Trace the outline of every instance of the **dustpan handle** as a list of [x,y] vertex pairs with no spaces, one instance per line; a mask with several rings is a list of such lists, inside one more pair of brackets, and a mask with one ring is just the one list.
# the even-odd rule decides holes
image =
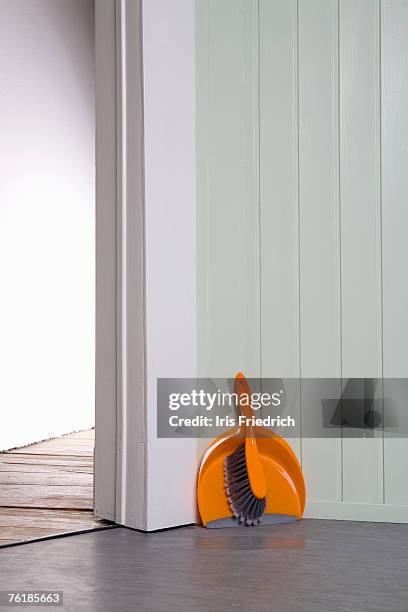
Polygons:
[[[266,483],[263,468],[254,433],[254,427],[251,425],[241,427],[241,431],[245,436],[245,451],[247,470],[251,488],[254,495],[260,499],[264,498],[266,494]],[[247,418],[252,418],[254,414],[251,404],[251,391],[246,377],[240,371],[235,378],[235,389],[239,402],[241,414]],[[240,403],[244,396],[248,400],[244,403]]]
[[[255,415],[251,406],[251,390],[247,380],[243,373],[240,372],[235,375],[235,391],[238,397],[239,404],[240,410],[242,415],[248,418],[251,418]],[[245,402],[241,403],[241,399],[245,398],[249,398],[249,403]]]

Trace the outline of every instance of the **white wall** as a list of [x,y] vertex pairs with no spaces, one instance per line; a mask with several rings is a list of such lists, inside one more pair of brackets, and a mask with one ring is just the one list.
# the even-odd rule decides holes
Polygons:
[[156,405],[157,377],[195,377],[197,356],[196,327],[196,250],[195,117],[195,0],[180,0],[171,3],[166,0],[144,0],[143,6],[144,131],[145,135],[145,246],[147,415],[147,530],[195,522],[195,484],[197,453],[196,440],[158,439],[156,429],[157,410]]
[[94,425],[94,115],[93,4],[91,0],[0,0],[0,276],[1,280],[0,327],[0,450]]
[[[198,149],[199,221],[198,244],[200,296],[199,309],[199,348],[201,372],[217,376],[232,375],[237,367],[260,373],[264,377],[316,377],[337,379],[327,392],[340,397],[342,378],[400,378],[408,376],[408,319],[406,277],[407,243],[407,88],[408,6],[406,0],[283,0],[200,0],[198,51],[199,131]],[[338,430],[333,437],[309,438],[306,430],[321,421],[321,402],[303,384],[293,408],[301,426],[301,439],[293,441],[307,478],[309,516],[377,520],[408,520],[407,440],[388,438],[381,429],[372,436],[349,437]],[[384,412],[392,405],[402,427],[407,421],[406,401],[398,384],[387,385]],[[259,261],[253,246],[259,245]],[[253,187],[259,179],[260,191]]]

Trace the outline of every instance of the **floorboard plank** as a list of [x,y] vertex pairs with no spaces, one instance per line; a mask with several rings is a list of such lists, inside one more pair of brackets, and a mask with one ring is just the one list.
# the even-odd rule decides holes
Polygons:
[[0,517],[10,516],[21,517],[35,518],[35,520],[40,520],[44,517],[52,516],[57,519],[65,520],[66,519],[81,520],[87,517],[94,517],[93,513],[86,510],[73,510],[53,509],[51,510],[47,509],[17,508],[12,508],[0,507]]
[[69,466],[51,465],[41,465],[26,463],[2,463],[0,460],[0,476],[3,472],[7,473],[12,472],[21,472],[37,474],[52,474],[61,475],[62,479],[65,475],[74,474],[84,474],[93,475],[93,470],[92,465],[88,466],[78,465]]
[[49,465],[70,466],[75,468],[79,466],[90,467],[93,469],[93,459],[91,458],[85,457],[49,455],[30,455],[22,454],[6,453],[0,455],[0,463],[9,464],[25,464],[23,463],[34,465]]
[[0,508],[0,525],[5,526],[44,526],[51,525],[59,527],[67,527],[70,531],[73,527],[84,528],[88,528],[106,523],[94,516],[93,511],[83,510],[42,509],[38,508]]
[[8,538],[14,540],[23,540],[30,539],[52,535],[57,535],[62,533],[66,533],[67,529],[55,527],[46,527],[32,526],[29,531],[26,527],[18,526],[7,526],[1,528],[1,534],[4,539]]
[[27,485],[21,486],[8,485],[0,487],[0,505],[12,507],[27,507],[77,509],[92,509],[93,488],[80,486],[70,487],[34,485]]
[[56,448],[61,449],[61,451],[66,453],[69,448],[74,450],[78,448],[79,450],[84,451],[89,455],[92,455],[94,443],[90,440],[84,439],[80,439],[72,440],[68,438],[63,438],[59,439],[46,441],[26,447],[24,451],[29,452],[37,451],[41,449],[46,450]]
[[63,518],[57,518],[53,517],[53,510],[48,510],[48,513],[40,518],[36,517],[34,513],[30,516],[0,516],[0,525],[1,533],[3,533],[3,528],[10,527],[19,527],[27,529],[29,531],[34,528],[38,527],[62,529],[64,531],[73,531],[97,527],[105,524],[94,517],[92,512],[83,513],[89,516],[84,516],[77,519],[73,519],[69,517]]
[[0,485],[8,485],[15,486],[32,485],[36,484],[44,486],[51,486],[71,487],[84,486],[93,487],[93,475],[90,473],[66,472],[37,472],[17,471],[5,472],[0,470]]

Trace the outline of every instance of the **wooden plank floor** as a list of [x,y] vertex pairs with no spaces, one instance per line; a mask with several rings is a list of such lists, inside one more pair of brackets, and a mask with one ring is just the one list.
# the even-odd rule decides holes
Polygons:
[[64,436],[0,454],[0,545],[50,535],[105,526],[104,522],[95,518],[92,511],[93,503],[93,465],[94,431],[90,430]]

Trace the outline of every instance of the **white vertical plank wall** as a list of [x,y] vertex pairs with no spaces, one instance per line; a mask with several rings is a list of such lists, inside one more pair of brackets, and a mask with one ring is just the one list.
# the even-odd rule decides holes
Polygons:
[[[382,369],[381,263],[380,132],[380,0],[340,0],[339,8],[340,124],[340,192],[341,214],[341,268],[343,416],[347,417],[347,402],[356,410],[363,410],[363,394],[367,387],[364,383],[349,384],[349,378],[370,378],[381,379]],[[383,503],[383,475],[382,430],[372,432],[343,428],[343,502]],[[372,408],[381,411],[381,382],[372,386],[376,402]]]
[[199,193],[200,200],[198,221],[199,285],[200,330],[199,373],[203,376],[224,378],[233,376],[238,369],[243,369],[250,376],[260,377],[259,244],[258,97],[258,23],[257,0],[199,0],[198,5],[198,37],[206,49],[202,70],[203,81],[198,83],[199,116],[204,119],[204,124],[199,126],[199,132],[207,142],[206,155],[198,154],[202,164],[199,168],[199,184],[204,187]]
[[[407,230],[408,226],[408,21],[408,2],[404,0],[382,0],[382,169],[383,231],[383,299],[385,403],[384,407],[385,419],[399,424],[399,428],[408,431],[408,411],[406,387],[401,385],[397,378],[408,377],[408,293],[407,284],[408,246]],[[408,504],[408,439],[386,435],[384,441],[385,487],[385,503],[390,504]]]
[[[336,428],[323,429],[323,401],[336,403],[340,395],[341,362],[340,279],[339,179],[338,174],[338,5],[336,0],[300,0],[299,5],[299,196],[300,218],[300,328],[301,378],[327,378],[327,384],[318,388],[308,381],[301,384],[302,436],[302,463],[308,486],[308,498],[312,501],[321,499],[340,501],[342,494],[341,469],[341,439]],[[315,433],[320,437],[311,437]]]
[[[297,71],[297,0],[260,0],[259,7],[260,81],[259,99],[260,111],[260,221],[261,301],[262,338],[261,347],[261,374],[263,379],[277,378],[290,379],[300,379],[299,341],[298,208],[298,118]],[[299,384],[284,383],[287,412],[300,422]],[[300,441],[297,436],[289,440],[300,458]],[[263,392],[268,389],[263,381]]]
[[[408,259],[408,112],[408,0],[197,0],[198,14],[197,72],[199,347],[200,375],[231,376],[237,368],[264,378],[303,378],[299,391],[290,399],[291,412],[298,420],[300,437],[291,441],[302,462],[308,490],[307,516],[356,520],[408,522],[408,440],[387,433],[340,426],[324,429],[322,416],[327,406],[339,406],[343,419],[351,403],[368,391],[363,379],[373,379],[374,407],[386,423],[395,423],[408,432],[408,408],[401,377],[408,377],[408,294],[404,277]],[[319,391],[305,380],[309,377],[326,379]],[[309,437],[321,427],[321,438]],[[349,378],[363,380],[350,386]]]

